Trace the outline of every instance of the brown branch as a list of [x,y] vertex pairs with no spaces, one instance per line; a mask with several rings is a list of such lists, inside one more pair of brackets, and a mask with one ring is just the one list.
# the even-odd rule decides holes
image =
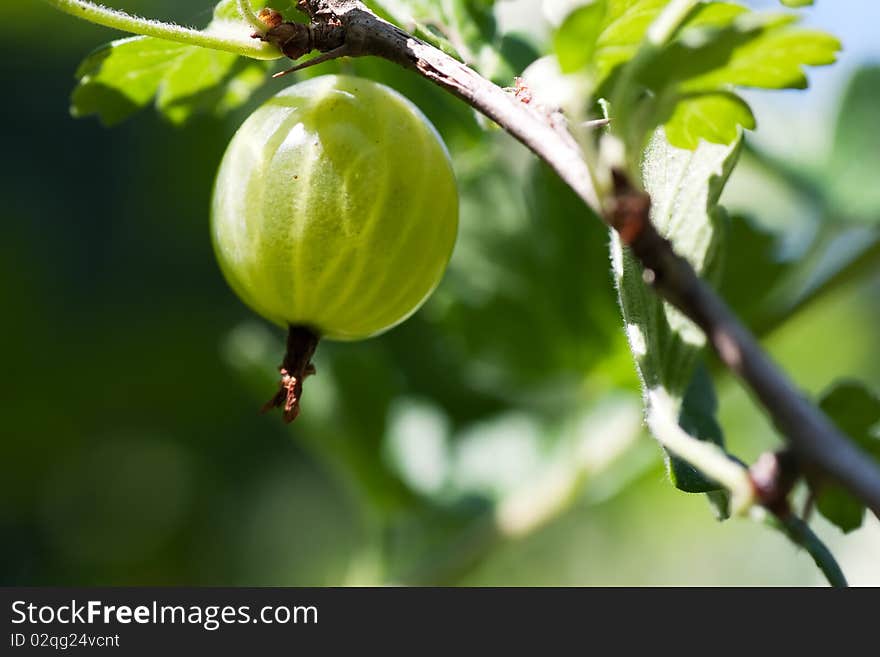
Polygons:
[[[297,26],[302,34],[311,33],[313,49],[326,52],[340,47],[335,29],[328,32],[335,38],[324,44],[314,25],[341,25],[348,56],[378,56],[415,72],[454,94],[495,122],[549,164],[566,183],[594,210],[599,208],[599,199],[593,186],[589,170],[575,141],[568,131],[561,116],[523,102],[448,55],[376,16],[357,0],[304,0],[300,5],[312,18],[314,26]],[[283,43],[276,43],[276,32],[270,29],[265,38],[283,49]],[[282,36],[290,42],[303,43],[288,31]]]
[[[658,294],[694,321],[704,332],[721,361],[746,384],[804,464],[830,476],[863,501],[880,517],[880,469],[836,428],[826,416],[803,396],[710,287],[700,280],[689,263],[674,252],[671,243],[657,232],[649,220],[650,200],[643,192],[635,190],[623,174],[615,174],[615,194],[609,208],[603,208],[592,182],[591,173],[561,114],[524,102],[489,81],[459,61],[376,16],[357,0],[301,0],[300,7],[309,14],[313,26],[300,26],[313,48],[325,52],[338,48],[341,34],[347,56],[378,56],[413,71],[444,88],[498,124],[548,164],[598,216],[618,232],[645,268],[646,277]],[[320,33],[334,36],[322,44]],[[274,42],[272,29],[264,38]]]

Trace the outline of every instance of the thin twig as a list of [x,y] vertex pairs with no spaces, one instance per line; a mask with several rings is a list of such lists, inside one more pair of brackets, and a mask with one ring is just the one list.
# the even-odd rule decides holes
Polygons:
[[138,35],[150,36],[170,41],[224,51],[260,60],[272,60],[282,57],[280,50],[269,44],[251,38],[247,33],[236,30],[198,30],[170,23],[138,17],[119,10],[109,8],[84,0],[43,0],[50,5],[61,11],[92,23]]
[[784,533],[792,542],[806,550],[828,581],[832,587],[847,587],[848,583],[839,565],[830,551],[827,547],[803,520],[792,514],[776,515],[762,508],[756,507],[753,512],[760,521]]
[[613,209],[603,207],[593,183],[593,178],[578,145],[569,132],[561,115],[522,102],[457,60],[374,15],[359,0],[306,0],[305,5],[314,22],[341,24],[349,56],[379,56],[409,69],[456,95],[510,133],[554,169],[593,212],[630,239],[624,239],[649,273],[658,294],[683,312],[703,330],[722,362],[751,390],[796,453],[807,463],[821,470],[866,503],[880,517],[880,470],[815,406],[806,399],[774,363],[711,288],[700,280],[689,263],[675,253],[670,242],[658,234],[648,219],[649,202],[641,204],[645,213],[634,224],[617,222]]
[[237,0],[237,6],[242,19],[249,23],[257,33],[261,34],[265,32],[267,27],[265,23],[256,15],[250,5],[249,0]]

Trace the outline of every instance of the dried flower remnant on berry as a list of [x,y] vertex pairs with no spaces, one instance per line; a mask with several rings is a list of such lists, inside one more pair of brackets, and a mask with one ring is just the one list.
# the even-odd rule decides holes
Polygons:
[[281,13],[271,8],[265,7],[259,11],[258,17],[269,29],[274,28],[280,25],[284,21]]

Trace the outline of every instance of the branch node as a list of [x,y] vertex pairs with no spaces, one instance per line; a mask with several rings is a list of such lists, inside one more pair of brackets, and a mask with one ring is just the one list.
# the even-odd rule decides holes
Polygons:
[[619,169],[613,169],[612,174],[614,193],[608,213],[608,220],[611,225],[619,234],[624,245],[631,246],[643,235],[650,224],[650,213],[651,201],[649,195],[633,186],[626,173]]
[[[275,28],[283,23],[283,18],[280,12],[277,11],[268,7],[263,7],[257,16],[260,21],[265,24],[267,29]],[[262,36],[261,32],[254,36],[254,38],[258,38]]]
[[786,517],[791,510],[787,499],[800,475],[799,464],[795,454],[788,449],[776,452],[763,453],[749,470],[750,479],[761,504],[779,517]]
[[350,47],[346,42],[346,30],[344,25],[336,18],[326,19],[322,18],[319,22],[312,21],[309,25],[282,21],[279,13],[270,10],[267,14],[267,29],[264,34],[256,33],[252,36],[274,45],[289,59],[296,60],[315,50],[326,54],[275,76],[276,77],[326,61],[350,54]]

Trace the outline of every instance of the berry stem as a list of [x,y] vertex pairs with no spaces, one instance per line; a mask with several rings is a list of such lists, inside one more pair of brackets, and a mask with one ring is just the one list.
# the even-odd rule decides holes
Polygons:
[[286,353],[279,370],[281,375],[278,392],[262,407],[263,414],[275,408],[282,408],[284,421],[291,424],[299,415],[304,381],[308,376],[317,373],[311,361],[319,341],[319,336],[309,328],[304,326],[291,326],[288,331]]
[[[43,0],[52,6],[61,11],[93,23],[131,33],[228,52],[260,60],[273,60],[282,57],[281,52],[273,45],[250,37],[246,30],[239,32],[235,30],[198,30],[160,21],[135,16],[122,11],[101,6],[85,0]],[[259,30],[265,32],[265,24]]]

